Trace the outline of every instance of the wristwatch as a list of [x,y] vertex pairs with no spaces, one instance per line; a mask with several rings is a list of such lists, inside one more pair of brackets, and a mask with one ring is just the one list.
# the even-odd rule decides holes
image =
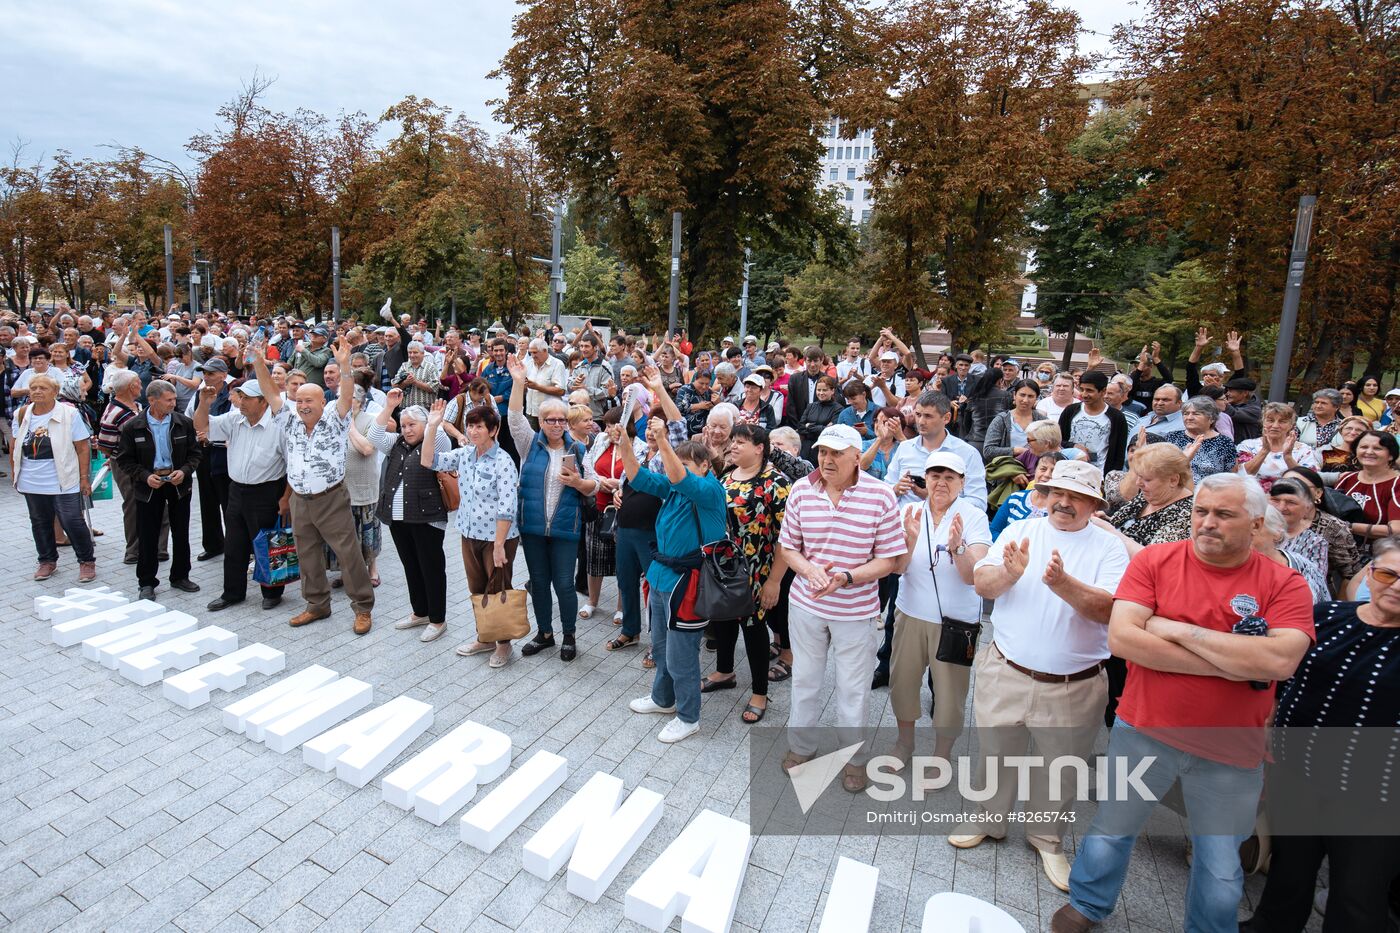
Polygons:
[[957,547],[950,549],[950,553],[956,556],[961,556],[968,550],[968,546],[964,543],[957,546]]
[[845,577],[846,581],[845,586],[848,587],[853,586],[854,582],[852,573],[849,571],[840,571]]

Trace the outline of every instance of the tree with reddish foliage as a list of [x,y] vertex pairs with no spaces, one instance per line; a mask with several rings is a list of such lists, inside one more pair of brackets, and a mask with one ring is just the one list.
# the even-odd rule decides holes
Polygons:
[[883,322],[917,334],[927,318],[947,329],[956,348],[998,338],[1019,306],[1014,280],[1025,245],[1028,211],[1039,191],[1070,176],[1073,163],[1067,148],[1083,126],[1087,108],[1078,98],[1078,76],[1087,63],[1077,50],[1078,15],[1037,0],[899,0],[868,11],[863,26],[867,62],[841,75],[846,130],[873,127],[876,153],[868,167],[876,198],[873,220],[876,267],[870,303]]

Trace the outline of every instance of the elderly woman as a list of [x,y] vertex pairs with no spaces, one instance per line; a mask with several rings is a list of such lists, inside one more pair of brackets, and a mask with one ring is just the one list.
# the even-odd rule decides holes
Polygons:
[[28,403],[21,406],[15,416],[11,453],[12,483],[25,498],[38,559],[34,580],[47,580],[55,571],[58,558],[55,530],[56,519],[70,542],[79,566],[78,582],[90,582],[96,578],[94,540],[83,516],[83,497],[91,494],[90,478],[91,434],[76,407],[58,403],[59,382],[50,375],[37,374],[27,384]]
[[1191,534],[1191,500],[1194,483],[1193,473],[1185,453],[1169,442],[1156,442],[1137,448],[1129,458],[1129,468],[1117,482],[1117,489],[1124,503],[1110,514],[1106,522],[1120,537],[1131,558],[1148,545],[1186,540]]
[[[612,505],[614,494],[620,490],[623,473],[621,457],[616,448],[626,435],[628,443],[637,444],[635,423],[626,426],[622,425],[622,408],[618,406],[608,410],[603,417],[603,430],[599,432],[584,461],[583,472],[588,479],[597,481],[601,487],[595,495],[594,511],[600,516]],[[617,575],[615,535],[605,536],[600,533],[601,521],[595,520],[585,525],[585,559],[588,595],[587,602],[579,611],[579,619],[589,619],[600,604],[604,579]],[[613,617],[614,624],[620,625],[624,619],[620,601]],[[645,441],[640,444],[645,450]]]
[[[1191,470],[1196,482],[1213,473],[1232,472],[1237,468],[1238,454],[1235,445],[1229,438],[1215,430],[1218,411],[1213,400],[1198,395],[1184,403],[1181,410],[1184,430],[1169,432],[1161,436],[1161,440],[1175,445],[1185,452],[1191,463]],[[1139,444],[1145,442],[1141,428]]]
[[764,401],[762,396],[768,384],[766,377],[756,372],[745,377],[743,381],[743,397],[738,407],[738,419],[741,423],[756,424],[767,431],[777,426],[778,417],[772,405]]
[[1315,470],[1320,469],[1322,461],[1317,451],[1299,441],[1296,429],[1297,416],[1294,408],[1289,404],[1280,402],[1268,402],[1262,408],[1262,437],[1239,441],[1236,445],[1240,472],[1257,478],[1266,491],[1275,480],[1289,470],[1299,466]]
[[663,343],[655,352],[655,364],[661,375],[661,379],[667,393],[674,396],[676,392],[684,383],[684,369],[680,364],[675,348],[668,343]]
[[997,509],[990,526],[991,533],[994,539],[1012,522],[1047,514],[1048,506],[1045,491],[1038,488],[1038,484],[1052,477],[1055,463],[1067,458],[1061,451],[1051,451],[1040,458],[1028,481],[1029,486],[1008,496]]
[[[1016,380],[1009,388],[1011,407],[995,416],[986,430],[982,451],[984,461],[999,456],[1010,456],[1019,458],[1029,450],[1027,431],[1040,417],[1036,410],[1040,397],[1038,385],[1029,380]],[[1027,467],[1033,472],[1033,464]]]
[[1254,530],[1252,545],[1254,550],[1271,560],[1298,572],[1308,584],[1314,604],[1331,598],[1325,582],[1308,560],[1282,549],[1287,536],[1287,523],[1277,508],[1271,504],[1266,510],[1263,523]]
[[703,443],[712,452],[712,457],[722,461],[727,453],[732,429],[738,421],[738,410],[731,402],[721,402],[712,408],[701,435],[694,439]]
[[1047,419],[1032,423],[1026,430],[1026,442],[1025,449],[1015,457],[1026,467],[1029,474],[1034,475],[1038,463],[1050,453],[1060,453],[1064,459],[1079,459],[1083,457],[1083,453],[1073,448],[1063,449],[1063,436],[1058,421]]
[[742,631],[753,691],[740,717],[748,725],[762,721],[767,709],[769,646],[767,615],[780,601],[787,563],[777,544],[790,481],[769,462],[769,435],[759,426],[742,424],[735,427],[731,441],[730,466],[720,478],[728,501],[729,536],[747,560],[757,610],[746,619],[712,622],[717,646],[716,671],[702,683],[701,693],[732,689],[738,683],[734,671],[734,648]]
[[[445,556],[443,546],[447,516],[435,472],[423,463],[422,447],[430,413],[420,406],[408,406],[397,411],[398,433],[388,432],[388,423],[405,398],[403,391],[395,386],[388,394],[388,403],[380,410],[369,430],[368,440],[383,456],[377,513],[381,522],[387,523],[404,571],[411,607],[410,617],[395,624],[395,629],[404,630],[426,626],[419,640],[425,643],[437,639],[445,631],[446,603]],[[435,445],[445,450],[449,444],[445,434],[435,425]],[[439,412],[445,403],[438,401],[433,404]]]
[[1314,594],[1314,601],[1330,599],[1327,577],[1329,566],[1329,546],[1327,540],[1311,528],[1317,509],[1310,493],[1301,482],[1281,478],[1270,489],[1271,504],[1280,515],[1285,524],[1283,536],[1276,541],[1277,547],[1291,557],[1290,563],[1303,574]]
[[1358,415],[1342,419],[1333,437],[1319,452],[1321,465],[1312,468],[1323,471],[1325,479],[1328,474],[1333,474],[1333,478],[1344,472],[1357,471],[1360,467],[1356,455],[1356,445],[1361,436],[1372,427],[1368,420]]
[[422,341],[414,340],[409,343],[407,349],[407,359],[392,379],[392,384],[403,392],[404,401],[408,407],[418,406],[426,411],[434,402],[441,387],[440,375],[436,358],[427,356]]
[[1365,561],[1347,522],[1325,510],[1324,481],[1316,471],[1300,467],[1288,471],[1283,478],[1296,483],[1314,503],[1313,517],[1309,527],[1323,537],[1328,545],[1329,579],[1333,582],[1332,590],[1339,592],[1343,583],[1362,569]]
[[784,426],[780,427],[769,433],[769,440],[771,449],[785,453],[794,458],[801,458],[802,450],[801,439],[796,429]]
[[[512,586],[514,559],[520,542],[516,522],[518,503],[518,473],[513,461],[497,442],[501,422],[494,404],[463,407],[464,445],[452,450],[438,447],[436,428],[445,422],[445,408],[435,405],[429,416],[429,429],[422,446],[422,463],[439,472],[457,472],[462,501],[455,518],[469,593],[473,597],[498,593]],[[506,666],[513,656],[511,641],[485,642],[477,639],[459,646],[455,652],[464,657],[492,651],[489,667],[496,669]]]
[[[1314,607],[1315,642],[1278,694],[1268,795],[1281,814],[1309,814],[1320,824],[1356,825],[1356,815],[1373,812],[1377,788],[1389,784],[1391,764],[1383,755],[1349,753],[1356,734],[1367,732],[1389,735],[1400,725],[1400,691],[1372,687],[1395,684],[1400,672],[1400,539],[1389,537],[1375,541],[1375,560],[1368,572],[1369,602],[1321,602]],[[1392,835],[1291,834],[1274,835],[1267,880],[1252,917],[1239,925],[1242,933],[1301,930],[1310,923],[1317,872],[1324,858],[1329,862],[1329,884],[1323,933],[1385,930],[1389,925],[1388,892],[1400,868],[1400,838]]]
[[523,413],[524,367],[515,356],[506,357],[513,383],[509,406],[510,429],[521,457],[517,520],[531,584],[530,591],[537,629],[535,636],[522,648],[522,655],[531,656],[554,646],[552,588],[558,603],[562,635],[559,658],[567,663],[577,657],[575,630],[578,607],[574,578],[586,507],[584,497],[600,492],[601,482],[584,478],[580,472],[588,447],[569,435],[569,409],[558,399],[550,398],[541,403],[538,432],[533,431]]
[[972,500],[961,498],[965,466],[959,454],[940,450],[928,455],[924,473],[928,497],[926,503],[905,506],[903,525],[905,553],[895,561],[894,572],[901,575],[895,606],[895,622],[890,682],[891,704],[898,723],[898,741],[892,753],[906,768],[914,752],[914,728],[921,714],[920,692],[926,671],[931,673],[934,696],[935,756],[947,760],[963,726],[971,667],[935,659],[946,619],[974,623],[980,619],[981,601],[974,588],[973,571],[977,562],[987,554],[992,538],[985,513]]
[[1317,450],[1325,447],[1335,434],[1342,421],[1339,411],[1343,401],[1340,391],[1326,387],[1315,392],[1312,398],[1311,410],[1299,420],[1298,431],[1300,441]]
[[1351,523],[1351,532],[1364,542],[1400,533],[1400,472],[1397,468],[1397,462],[1400,458],[1400,443],[1392,434],[1372,430],[1364,433],[1357,442],[1357,456],[1361,470],[1342,474],[1336,481],[1336,490],[1352,497],[1362,508],[1368,521]]

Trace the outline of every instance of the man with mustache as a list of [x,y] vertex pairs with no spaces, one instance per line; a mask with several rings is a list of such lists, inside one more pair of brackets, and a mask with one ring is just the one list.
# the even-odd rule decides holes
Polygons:
[[[1108,621],[1115,589],[1128,565],[1127,553],[1114,534],[1090,522],[1096,510],[1103,508],[1101,470],[1082,460],[1056,462],[1052,478],[1037,485],[1048,493],[1048,515],[1010,523],[973,571],[977,595],[996,601],[992,617],[995,638],[976,659],[974,714],[983,762],[973,786],[982,788],[995,779],[996,794],[981,803],[979,812],[947,838],[954,847],[971,848],[991,837],[1002,839],[1017,799],[1018,774],[1004,759],[1028,754],[1031,740],[1046,763],[1062,757],[1090,758],[1107,698]],[[1070,780],[1051,782],[1047,767],[1029,771],[1029,799],[1025,803],[1028,843],[1038,852],[1047,878],[1060,890],[1069,890],[1069,864],[1062,850],[1062,839],[1074,801]],[[996,775],[987,774],[987,758],[1002,762]]]

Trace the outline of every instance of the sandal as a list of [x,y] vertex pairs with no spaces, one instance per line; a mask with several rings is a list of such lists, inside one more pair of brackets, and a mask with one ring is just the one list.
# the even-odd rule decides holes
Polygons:
[[775,642],[769,645],[770,653],[770,661],[776,660],[781,657],[782,650],[781,645]]
[[790,772],[794,768],[810,761],[815,756],[802,755],[793,751],[788,751],[784,757],[781,764],[782,769],[786,772]]
[[848,765],[843,769],[842,786],[848,793],[858,793],[868,786],[868,779],[864,767],[853,765]]
[[606,650],[613,651],[635,646],[639,643],[639,636],[628,636],[624,634],[617,637],[605,643]]
[[723,690],[734,689],[737,685],[737,679],[732,677],[730,679],[717,681],[709,678],[702,678],[700,690],[701,694]]
[[757,707],[751,703],[746,705],[740,715],[741,721],[751,725],[761,721],[766,713],[767,707]]
[[578,612],[578,618],[583,619],[590,619],[594,613],[595,607],[590,603],[585,603],[583,607]]
[[648,648],[642,661],[642,667],[645,669],[654,669],[656,665],[652,654],[652,650]]
[[779,659],[770,666],[768,673],[768,681],[772,683],[784,681],[790,679],[792,675],[792,669],[790,663]]

